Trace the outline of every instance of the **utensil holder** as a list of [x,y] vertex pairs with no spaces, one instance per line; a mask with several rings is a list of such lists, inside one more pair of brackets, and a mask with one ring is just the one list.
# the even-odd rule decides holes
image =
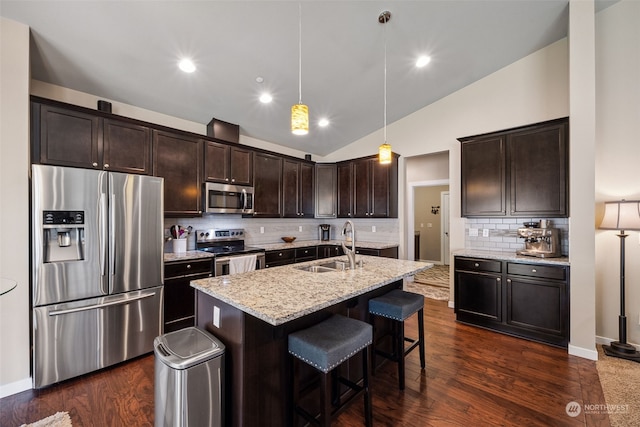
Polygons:
[[172,240],[173,244],[173,252],[176,253],[182,253],[186,252],[187,248],[187,239],[174,239]]

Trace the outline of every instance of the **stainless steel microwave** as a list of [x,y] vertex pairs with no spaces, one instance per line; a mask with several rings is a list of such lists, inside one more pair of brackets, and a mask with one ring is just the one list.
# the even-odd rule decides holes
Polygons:
[[250,214],[254,212],[254,187],[206,182],[204,190],[205,213],[231,213]]

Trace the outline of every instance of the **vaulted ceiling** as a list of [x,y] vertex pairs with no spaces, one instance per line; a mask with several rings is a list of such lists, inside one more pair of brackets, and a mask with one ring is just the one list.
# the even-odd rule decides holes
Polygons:
[[[567,35],[569,2],[565,0],[324,1],[1,1],[0,15],[31,26],[32,78],[203,124],[214,118],[241,125],[241,134],[323,156],[381,128],[384,123],[384,46],[387,42],[387,123],[391,123]],[[290,133],[290,108],[299,98],[299,23],[301,27],[302,101],[310,107],[310,134],[296,137]],[[182,57],[190,57],[198,68],[190,75],[179,70],[177,63]],[[429,55],[432,61],[422,69],[414,66],[418,55]],[[378,15],[388,9],[392,16],[388,24],[379,24]],[[257,100],[263,92],[270,92],[274,100],[266,105]],[[325,128],[317,127],[317,120],[325,116],[331,123]]]

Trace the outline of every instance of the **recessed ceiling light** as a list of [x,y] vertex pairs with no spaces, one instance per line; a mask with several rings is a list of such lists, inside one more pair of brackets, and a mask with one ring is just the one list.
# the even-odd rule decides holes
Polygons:
[[425,66],[430,63],[431,59],[429,56],[421,56],[417,59],[416,63],[416,67],[421,68]]
[[180,61],[178,65],[181,70],[187,73],[191,73],[195,71],[197,69],[196,68],[193,62],[189,59],[185,58]]
[[259,98],[260,102],[265,103],[270,103],[272,100],[273,99],[271,95],[267,93],[263,93]]
[[325,118],[321,118],[318,122],[318,126],[323,127],[325,127],[329,125],[329,120]]

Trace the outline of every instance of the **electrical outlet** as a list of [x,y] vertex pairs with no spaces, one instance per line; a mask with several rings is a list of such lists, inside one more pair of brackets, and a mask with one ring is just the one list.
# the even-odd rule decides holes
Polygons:
[[489,229],[483,229],[483,237],[489,237]]
[[262,225],[260,228],[260,233],[263,234],[264,234],[264,228]]
[[303,227],[301,226],[299,226],[298,229],[299,232],[302,232],[303,231]]
[[427,223],[427,228],[432,228],[433,226],[433,224],[431,223]]
[[371,231],[375,233],[376,231],[376,227],[374,224],[371,228]]
[[640,313],[639,315],[638,323],[640,326]]
[[220,327],[220,308],[216,306],[214,306],[213,317],[213,325],[218,328]]

